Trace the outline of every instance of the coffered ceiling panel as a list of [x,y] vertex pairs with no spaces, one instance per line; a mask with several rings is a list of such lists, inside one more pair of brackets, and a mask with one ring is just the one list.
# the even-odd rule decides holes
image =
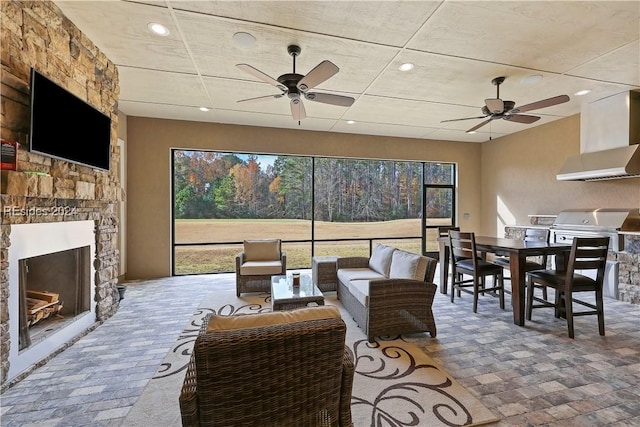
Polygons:
[[[379,74],[398,51],[398,49],[350,40],[256,24],[242,23],[193,13],[177,12],[176,16],[181,26],[185,41],[189,45],[199,71],[204,75],[256,80],[256,78],[236,68],[236,64],[246,63],[274,78],[286,73],[293,73],[293,57],[288,54],[287,47],[292,44],[299,45],[302,49],[301,53],[296,59],[296,73],[305,74],[325,59],[329,59],[340,68],[340,72],[317,87],[317,89],[336,90],[359,93],[365,90],[369,82]],[[252,49],[244,49],[233,42],[233,34],[240,31],[255,34],[256,44]]]
[[[67,1],[62,8],[65,15],[79,27],[84,34],[98,46],[117,65],[175,72],[196,73],[195,68],[188,51],[175,26],[169,9],[121,1]],[[151,22],[163,23],[171,32],[167,37],[152,37],[147,26]]]
[[601,54],[638,39],[638,2],[537,1],[447,1],[435,12],[427,24],[409,45],[409,48],[458,56],[541,70],[561,73],[595,58]]
[[[481,142],[579,113],[583,104],[629,90],[640,90],[640,2],[634,1],[228,1],[134,0],[74,1],[54,0],[64,13],[118,66],[121,89],[120,109],[127,115],[298,129],[471,142]],[[313,91],[350,96],[356,100],[349,108],[303,100],[308,116],[298,124],[291,116],[288,96],[249,103],[237,103],[242,99],[280,94],[281,90],[257,76],[238,69],[235,64],[246,63],[274,79],[293,71],[293,60],[286,48],[294,43],[302,49],[295,61],[297,74],[307,74],[324,59],[333,62],[340,72],[317,84]],[[487,119],[481,110],[487,98],[495,98],[498,90],[491,80],[500,76],[507,77],[500,86],[500,99],[513,101],[518,106],[563,94],[570,96],[570,102],[528,112],[541,119],[529,125],[505,121],[498,117],[472,134],[464,132]],[[163,37],[152,34],[147,28],[150,21],[164,24],[171,33]],[[238,44],[233,36],[240,31],[252,35],[254,44]],[[413,63],[413,69],[404,73],[398,69],[403,63]],[[475,119],[447,122],[443,120],[471,117]],[[591,90],[586,96],[574,95],[580,90]],[[206,112],[198,110],[202,105],[212,109]]]
[[199,76],[190,74],[171,73],[145,69],[126,67],[119,67],[121,91],[120,96],[122,100],[197,107],[209,105],[209,99]]
[[[270,26],[298,30],[310,33],[330,35],[346,39],[365,41],[372,43],[399,47],[404,45],[440,4],[440,1],[412,1],[249,1],[245,2],[231,1],[212,2],[208,1],[168,1],[170,5],[177,10],[188,10],[207,15],[231,18],[235,21],[243,21],[266,24]],[[376,24],[380,22],[383,17],[385,22],[384,32]]]

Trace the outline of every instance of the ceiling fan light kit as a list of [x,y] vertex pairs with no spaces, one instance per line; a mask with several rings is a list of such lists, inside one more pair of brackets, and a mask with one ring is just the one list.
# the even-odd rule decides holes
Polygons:
[[306,113],[302,98],[310,101],[345,107],[351,106],[356,99],[345,96],[325,93],[313,92],[309,91],[330,78],[338,72],[339,68],[329,60],[324,60],[305,75],[296,73],[296,57],[300,55],[302,49],[296,45],[291,45],[286,49],[293,60],[293,72],[282,74],[276,79],[247,64],[236,64],[238,68],[265,82],[277,87],[282,93],[240,100],[236,102],[251,102],[283,97],[285,95],[289,98],[292,118],[299,122],[306,117]]
[[500,85],[505,81],[506,77],[501,76],[493,78],[491,83],[496,86],[496,98],[485,99],[485,104],[481,109],[483,116],[471,117],[456,119],[444,120],[440,123],[467,120],[485,119],[483,122],[467,130],[466,133],[474,133],[476,130],[494,120],[499,119],[525,124],[530,124],[536,122],[541,117],[531,115],[521,114],[519,113],[527,112],[532,110],[544,108],[567,102],[571,99],[566,95],[561,95],[527,104],[523,106],[517,107],[514,101],[502,100],[500,97]]

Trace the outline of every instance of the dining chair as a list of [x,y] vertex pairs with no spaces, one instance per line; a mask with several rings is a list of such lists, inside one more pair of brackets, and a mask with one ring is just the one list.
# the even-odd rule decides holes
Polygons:
[[[452,263],[451,268],[451,280],[452,284],[451,297],[451,301],[453,304],[456,292],[460,298],[462,292],[468,293],[473,295],[473,312],[477,313],[478,294],[493,293],[499,292],[500,308],[504,310],[504,290],[503,267],[487,261],[478,256],[475,240],[475,233],[450,230],[449,235],[450,246]],[[486,287],[486,279],[490,275],[493,279],[492,287]],[[464,275],[472,276],[472,279],[464,279]]]
[[439,237],[448,237],[448,235],[449,231],[453,230],[454,231],[460,231],[460,228],[456,226],[440,226],[439,228],[438,226],[438,231]]
[[[550,229],[534,228],[526,228],[523,240],[526,242],[535,242],[540,241],[548,243],[550,238]],[[542,256],[528,257],[525,263],[524,268],[525,272],[547,268],[548,256],[543,254]],[[510,261],[508,256],[494,258],[493,262],[498,265],[502,266],[505,270],[510,270]],[[546,286],[536,286],[536,288],[541,288],[543,297],[546,301],[548,297]],[[504,277],[504,279],[510,281],[510,277]],[[506,293],[510,294],[512,292],[505,289]]]
[[[526,316],[527,320],[531,320],[533,308],[555,308],[555,317],[566,317],[569,337],[574,339],[574,317],[586,315],[597,315],[600,336],[605,336],[604,321],[603,286],[609,241],[609,237],[588,238],[574,238],[568,260],[566,270],[535,270],[527,273],[527,297]],[[555,302],[551,302],[534,296],[534,288],[537,284],[555,289]],[[587,292],[594,293],[595,304],[575,298],[573,294]],[[573,311],[573,303],[586,307],[590,309],[585,311]]]

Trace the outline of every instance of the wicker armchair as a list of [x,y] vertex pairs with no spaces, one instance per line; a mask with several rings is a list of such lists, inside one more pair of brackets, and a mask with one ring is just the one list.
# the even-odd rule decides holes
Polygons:
[[291,311],[227,317],[258,318],[262,316],[282,315],[286,317],[298,312],[335,310],[337,317],[291,321],[287,323],[258,326],[227,330],[206,330],[211,320],[225,316],[208,315],[197,338],[179,399],[183,426],[212,426],[353,427],[350,404],[354,369],[353,355],[345,343],[346,326],[335,307],[328,306],[298,309]]
[[238,298],[242,292],[270,292],[271,288],[271,278],[275,275],[286,275],[286,253],[281,250],[281,239],[266,239],[264,240],[244,240],[244,250],[236,255],[235,267],[236,271],[236,291]]

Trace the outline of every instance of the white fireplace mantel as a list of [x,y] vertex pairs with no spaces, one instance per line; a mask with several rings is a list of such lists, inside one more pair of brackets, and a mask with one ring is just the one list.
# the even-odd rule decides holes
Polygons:
[[[71,221],[44,223],[16,224],[11,226],[10,239],[11,243],[8,252],[9,270],[9,332],[11,340],[9,355],[9,366],[8,379],[10,380],[55,352],[92,326],[96,320],[95,283],[95,271],[94,262],[96,250],[95,222],[89,221]],[[72,323],[22,351],[18,351],[19,331],[19,260],[27,258],[86,246],[90,246],[90,299],[91,303],[90,310],[77,316]]]

